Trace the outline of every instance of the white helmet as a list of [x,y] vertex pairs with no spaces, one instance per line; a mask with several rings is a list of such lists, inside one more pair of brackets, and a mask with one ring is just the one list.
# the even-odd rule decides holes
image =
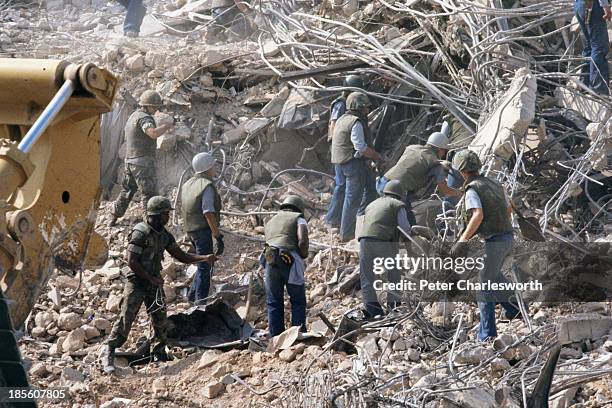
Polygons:
[[211,154],[204,152],[196,154],[192,160],[192,166],[194,171],[198,174],[203,173],[212,168],[216,161],[214,157]]
[[449,150],[449,140],[447,136],[440,132],[433,132],[429,137],[427,141],[427,144],[442,149]]

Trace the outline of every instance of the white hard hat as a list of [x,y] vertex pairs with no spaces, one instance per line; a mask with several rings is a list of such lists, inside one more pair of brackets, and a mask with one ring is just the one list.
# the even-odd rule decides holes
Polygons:
[[448,137],[444,134],[440,132],[433,132],[429,137],[427,141],[427,145],[428,144],[441,149],[449,150],[449,141]]
[[199,174],[205,172],[210,169],[214,166],[216,160],[211,154],[204,152],[196,154],[192,160],[192,166],[194,171]]

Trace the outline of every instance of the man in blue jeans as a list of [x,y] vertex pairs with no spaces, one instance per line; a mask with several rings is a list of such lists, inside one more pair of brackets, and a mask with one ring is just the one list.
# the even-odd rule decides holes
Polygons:
[[125,16],[123,27],[124,35],[131,38],[138,37],[140,30],[141,25],[143,20],[146,13],[146,8],[143,4],[143,0],[118,0],[119,3],[127,9],[126,18]]
[[[465,180],[464,188],[465,192],[462,201],[462,216],[466,222],[466,227],[451,252],[452,257],[465,257],[465,243],[477,233],[485,240],[485,254],[484,267],[478,275],[481,282],[490,281],[500,283],[508,282],[501,270],[504,260],[512,248],[513,236],[513,228],[511,222],[511,214],[512,208],[501,184],[494,180],[479,174],[481,163],[476,153],[466,149],[457,153],[453,159],[453,167],[459,171]],[[480,313],[480,324],[478,330],[478,337],[480,341],[485,341],[496,337],[495,306],[498,302],[504,311],[506,318],[513,319],[520,315],[517,305],[510,302],[514,294],[512,291],[482,291],[477,296]]]
[[336,122],[332,138],[331,161],[335,168],[335,186],[325,222],[332,227],[340,227],[340,241],[347,242],[354,238],[357,214],[365,211],[366,206],[376,198],[375,181],[368,159],[382,162],[383,158],[373,147],[368,125],[368,117],[370,102],[368,96],[360,92],[353,92],[347,99],[347,112]]
[[609,0],[575,0],[574,11],[582,31],[583,49],[583,56],[588,59],[588,64],[582,64],[581,74],[583,82],[595,92],[600,94],[609,95],[609,74],[607,57],[609,46],[609,40],[607,28],[607,23],[612,17],[612,13]]
[[261,265],[265,268],[265,285],[267,300],[269,334],[271,338],[285,331],[284,316],[284,290],[286,286],[291,305],[291,326],[299,326],[302,331],[306,331],[306,301],[304,275],[305,268],[304,259],[308,257],[309,245],[307,223],[304,217],[304,202],[299,196],[289,195],[280,206],[281,211],[267,222],[264,229],[265,235],[265,247],[260,260]]
[[[213,254],[213,236],[216,240],[217,248],[215,255],[222,255],[224,248],[223,236],[220,230],[220,223],[221,199],[212,178],[216,175],[214,165],[216,160],[210,153],[199,153],[192,159],[192,165],[195,175],[183,184],[181,191],[182,213],[184,229],[195,245],[198,255]],[[211,283],[211,264],[207,262],[200,262],[188,295],[189,302],[197,302],[208,297]]]

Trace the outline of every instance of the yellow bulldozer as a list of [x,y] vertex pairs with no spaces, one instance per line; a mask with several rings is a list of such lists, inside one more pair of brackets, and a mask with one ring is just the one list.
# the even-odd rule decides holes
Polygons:
[[100,123],[102,114],[110,111],[118,86],[117,80],[111,73],[92,64],[72,64],[64,61],[24,59],[0,59],[0,346],[0,386],[7,387],[27,386],[25,371],[21,363],[12,327],[20,329],[55,268],[77,271],[84,266],[88,257],[100,255],[106,244],[93,230],[101,197],[100,174]]

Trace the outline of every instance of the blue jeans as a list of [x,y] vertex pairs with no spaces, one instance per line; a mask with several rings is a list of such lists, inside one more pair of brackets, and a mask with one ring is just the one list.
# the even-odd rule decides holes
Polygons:
[[146,8],[143,4],[143,0],[118,0],[119,3],[127,9],[126,17],[125,17],[123,26],[124,34],[129,31],[140,32],[140,28],[143,20],[146,13]]
[[[411,203],[415,198],[413,192],[408,192],[404,200],[404,203],[406,207],[406,212],[408,220],[411,226],[417,225],[416,218],[413,211]],[[383,191],[385,187],[389,180],[382,176],[378,180],[376,185],[376,189],[379,195],[382,196],[384,195]]]
[[375,197],[375,179],[372,170],[368,169],[364,159],[353,159],[346,163],[335,165],[335,186],[325,222],[333,227],[340,227],[340,236],[342,240],[348,240],[353,238],[355,233],[356,219],[357,214],[365,212],[365,208]]
[[582,31],[583,49],[583,57],[588,58],[589,63],[582,66],[581,74],[585,83],[596,93],[608,95],[609,91],[608,85],[609,81],[609,74],[607,58],[609,41],[606,21],[603,18],[604,12],[598,1],[594,0],[590,18],[590,22],[585,21],[586,17],[586,6],[584,0],[575,0],[574,11]]
[[296,285],[288,283],[290,267],[283,262],[277,253],[275,260],[276,266],[265,264],[265,277],[264,282],[266,291],[268,315],[268,319],[269,333],[271,337],[275,336],[281,333],[285,330],[284,317],[284,290],[286,286],[289,297],[291,306],[291,326],[301,326],[301,330],[305,332],[306,326],[306,304],[305,285]]
[[[491,337],[497,337],[495,314],[495,307],[498,302],[507,316],[515,316],[520,310],[510,302],[510,298],[515,294],[511,291],[500,292],[484,291],[478,294],[478,305],[480,313],[480,324],[478,330],[478,337],[481,341]],[[497,235],[486,240],[485,245],[485,254],[484,267],[480,273],[479,277],[481,282],[485,282],[489,280],[493,282],[503,283],[508,281],[501,271],[505,259],[512,247],[513,239],[512,233]]]
[[[211,265],[207,262],[200,262],[197,266],[197,271],[194,277],[188,296],[189,301],[194,302],[208,297],[211,283]],[[211,229],[207,228],[188,233],[189,236],[194,243],[197,255],[205,255],[213,253],[213,242]]]

